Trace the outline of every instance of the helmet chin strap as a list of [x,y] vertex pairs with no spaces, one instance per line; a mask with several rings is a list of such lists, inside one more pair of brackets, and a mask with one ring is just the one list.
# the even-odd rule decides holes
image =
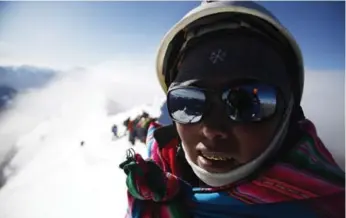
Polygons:
[[186,150],[184,144],[181,145],[184,151],[186,160],[198,178],[208,185],[212,187],[218,187],[227,185],[235,182],[244,178],[252,173],[260,167],[262,163],[270,157],[280,148],[287,133],[288,128],[291,114],[293,106],[293,98],[291,98],[283,118],[283,121],[280,126],[271,142],[266,150],[259,156],[253,160],[229,172],[225,173],[211,173],[203,169],[197,165],[190,159],[189,155],[186,155]]

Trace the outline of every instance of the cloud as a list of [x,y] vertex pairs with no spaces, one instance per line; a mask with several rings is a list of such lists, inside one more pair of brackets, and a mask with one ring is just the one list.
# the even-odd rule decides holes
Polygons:
[[[57,73],[46,86],[37,89],[25,91],[13,102],[13,109],[7,112],[0,117],[0,144],[2,145],[0,151],[0,162],[13,145],[17,145],[22,139],[31,135],[33,131],[44,123],[52,130],[48,133],[53,136],[58,135],[63,138],[76,138],[71,133],[80,134],[75,132],[80,128],[93,129],[102,122],[106,122],[108,114],[114,114],[131,108],[135,106],[153,102],[162,95],[159,85],[156,81],[154,72],[149,66],[148,62],[141,60],[122,61],[121,59],[116,62],[107,62],[90,69],[77,69],[69,71]],[[37,82],[34,78],[36,78],[35,68],[30,71],[30,76],[26,77],[12,77],[18,79],[13,83],[20,87],[29,85],[27,83],[30,79],[34,79],[30,84]],[[90,134],[97,134],[101,129]],[[58,142],[51,142],[55,144]]]
[[91,71],[95,72],[95,80],[101,81],[107,81],[108,86],[107,88],[107,92],[110,97],[128,108],[154,101],[155,99],[164,97],[164,94],[161,89],[157,80],[152,57],[145,57],[142,55],[133,54],[128,58],[124,56],[118,56],[113,59],[117,61],[108,61],[91,68]]
[[345,93],[344,89],[345,85],[345,73],[341,71],[340,72],[330,71],[315,71],[307,70],[305,80],[305,87],[302,102],[302,106],[305,113],[306,117],[314,122],[316,126],[319,135],[338,163],[345,170]]
[[8,48],[10,47],[8,43],[4,41],[1,41],[0,39],[0,54],[1,56],[2,52],[4,52],[10,49]]

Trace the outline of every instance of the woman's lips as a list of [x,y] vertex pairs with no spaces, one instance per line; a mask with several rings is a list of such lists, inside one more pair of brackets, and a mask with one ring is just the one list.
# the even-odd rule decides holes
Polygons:
[[219,160],[223,160],[232,159],[232,157],[223,152],[217,152],[205,151],[201,151],[200,153],[202,156],[208,158],[206,159]]
[[228,149],[232,149],[228,145],[233,144],[225,141],[219,142],[215,142],[205,141],[198,144],[196,148],[198,156],[197,157],[197,164],[202,168],[211,173],[226,173],[241,165],[240,164],[235,157],[233,152]]
[[201,152],[197,159],[197,164],[201,167],[209,172],[214,173],[224,173],[228,172],[233,169],[237,166],[239,165],[237,161],[235,159],[228,155],[223,153],[213,152]]

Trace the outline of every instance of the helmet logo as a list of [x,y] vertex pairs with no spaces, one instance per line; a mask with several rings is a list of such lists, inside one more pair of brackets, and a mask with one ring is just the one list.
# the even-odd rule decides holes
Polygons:
[[221,49],[216,50],[218,51],[213,51],[210,56],[209,59],[213,64],[217,64],[216,63],[221,61],[222,62],[223,62],[226,56],[226,52],[225,52]]

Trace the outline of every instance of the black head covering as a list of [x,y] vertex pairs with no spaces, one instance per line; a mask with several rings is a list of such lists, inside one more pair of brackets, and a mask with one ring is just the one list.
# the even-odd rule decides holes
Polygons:
[[203,37],[187,48],[181,58],[177,67],[177,74],[173,80],[173,85],[186,82],[190,80],[197,80],[207,74],[212,74],[213,78],[222,75],[227,75],[227,79],[234,80],[254,79],[278,87],[281,91],[287,103],[290,95],[290,83],[285,60],[284,59],[283,51],[274,43],[269,39],[258,34],[249,33],[240,31],[230,32],[219,31],[221,32],[215,32]]

